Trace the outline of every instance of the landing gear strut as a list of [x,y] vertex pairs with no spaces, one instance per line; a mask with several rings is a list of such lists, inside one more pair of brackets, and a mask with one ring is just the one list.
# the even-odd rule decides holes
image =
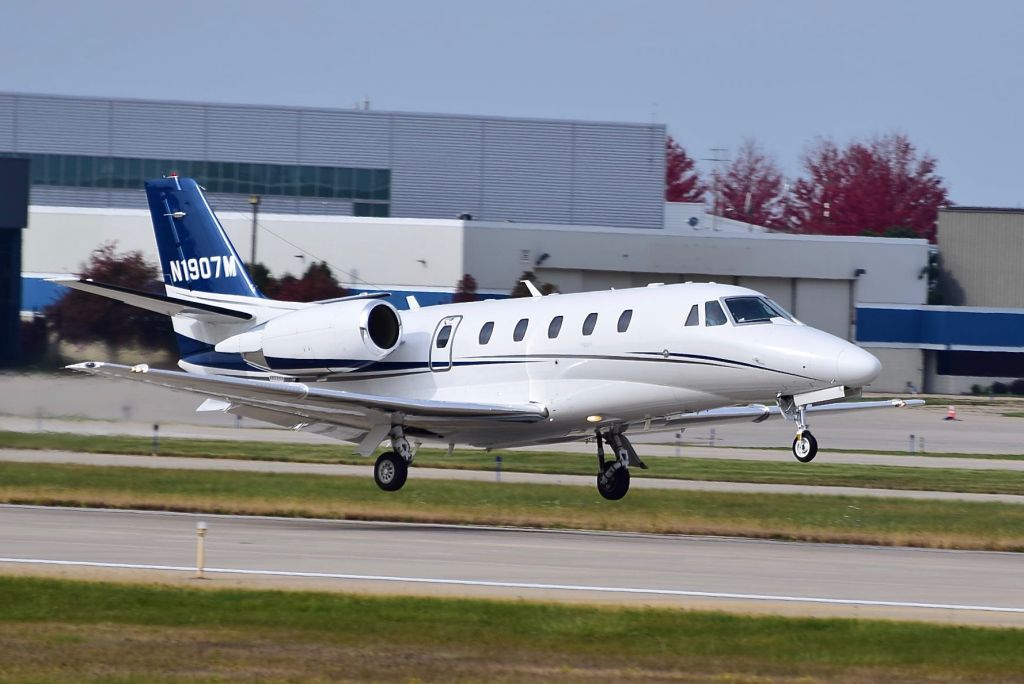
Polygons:
[[778,403],[781,411],[787,419],[794,420],[797,424],[797,432],[792,445],[792,453],[799,462],[806,463],[814,459],[818,450],[818,444],[816,439],[810,431],[806,421],[806,406],[796,406],[791,397],[779,396]]
[[404,428],[400,425],[395,425],[389,433],[392,451],[381,454],[376,461],[374,468],[374,480],[378,487],[385,491],[396,491],[402,488],[407,479],[409,465],[413,462],[414,455],[412,449],[404,434]]
[[[640,460],[628,439],[620,432],[610,432],[604,435],[596,431],[598,461],[597,488],[602,497],[608,500],[618,500],[623,498],[629,490],[630,484],[629,465],[636,465],[642,468],[647,468]],[[610,446],[614,453],[614,458],[606,462],[604,446],[605,442]]]

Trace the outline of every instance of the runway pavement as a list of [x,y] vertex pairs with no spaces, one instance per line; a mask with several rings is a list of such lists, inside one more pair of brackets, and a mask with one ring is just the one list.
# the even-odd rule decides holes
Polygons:
[[[372,462],[369,458],[366,465],[354,465],[185,457],[164,457],[85,453],[61,451],[0,449],[0,461],[176,469],[282,473],[372,477]],[[935,500],[952,500],[1024,504],[1024,495],[883,489],[834,486],[798,485],[668,479],[647,477],[638,474],[631,479],[631,489],[643,489],[792,494]],[[498,476],[492,471],[413,467],[409,475],[410,479],[494,482]],[[582,486],[595,487],[594,476],[506,472],[500,474],[501,482]],[[1004,461],[991,461],[997,465]]]
[[353,522],[11,506],[0,506],[0,573],[59,573],[71,577],[186,582],[194,572],[196,522],[207,522],[207,586],[291,587],[379,592],[586,601],[638,605],[657,604],[758,612],[879,617],[1001,625],[1024,626],[1024,556],[1016,554],[773,542],[735,539]]

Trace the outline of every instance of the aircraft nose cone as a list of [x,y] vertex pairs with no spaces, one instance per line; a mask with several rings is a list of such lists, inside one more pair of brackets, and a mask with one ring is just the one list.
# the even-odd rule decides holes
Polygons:
[[841,352],[837,360],[837,377],[840,383],[848,387],[861,387],[868,384],[878,377],[881,371],[881,364],[876,357],[860,348],[852,345]]

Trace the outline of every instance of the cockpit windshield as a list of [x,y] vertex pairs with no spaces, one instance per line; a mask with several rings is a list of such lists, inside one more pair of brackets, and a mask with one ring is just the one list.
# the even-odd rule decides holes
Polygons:
[[767,298],[751,296],[731,297],[724,300],[735,323],[739,324],[763,322],[769,322],[774,318],[779,318],[792,322],[792,317],[780,306]]

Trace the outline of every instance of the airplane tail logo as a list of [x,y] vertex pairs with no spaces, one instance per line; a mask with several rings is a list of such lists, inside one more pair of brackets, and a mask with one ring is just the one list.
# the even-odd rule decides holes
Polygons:
[[262,297],[198,185],[192,178],[171,177],[145,181],[145,188],[156,237],[165,284],[199,293]]

